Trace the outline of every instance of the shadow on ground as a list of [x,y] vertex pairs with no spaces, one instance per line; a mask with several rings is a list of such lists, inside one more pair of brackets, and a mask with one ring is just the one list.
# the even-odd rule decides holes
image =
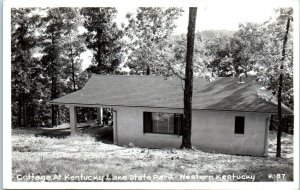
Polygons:
[[[103,143],[112,144],[113,144],[113,130],[112,126],[105,125],[103,126],[87,125],[89,126],[79,127],[77,132],[82,135],[87,134],[91,136],[95,137],[96,141],[102,141]],[[34,135],[37,136],[44,136],[52,138],[64,138],[68,136],[70,136],[71,132],[70,133],[70,128],[57,129],[55,128],[44,128],[39,132]]]

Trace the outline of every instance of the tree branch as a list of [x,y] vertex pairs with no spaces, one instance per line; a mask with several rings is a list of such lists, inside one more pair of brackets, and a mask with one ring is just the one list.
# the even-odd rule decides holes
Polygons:
[[185,78],[175,71],[174,69],[168,61],[167,63],[168,67],[172,72],[172,73],[178,77],[183,81],[185,81]]
[[160,56],[167,65],[168,67],[168,69],[170,69],[174,75],[178,77],[182,80],[185,81],[185,77],[184,77],[174,70],[174,69],[171,65],[169,61],[165,59],[165,58],[161,53],[161,56]]

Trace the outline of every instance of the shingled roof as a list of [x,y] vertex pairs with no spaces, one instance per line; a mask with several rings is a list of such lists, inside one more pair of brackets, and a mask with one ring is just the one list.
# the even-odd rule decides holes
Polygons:
[[[183,87],[184,83],[177,77],[144,76],[130,75],[93,75],[82,89],[52,101],[51,104],[63,104],[83,105],[116,106],[139,107],[166,108],[183,108]],[[235,111],[256,112],[273,113],[277,113],[276,99],[268,93],[267,97],[273,97],[269,100],[266,98],[266,92],[260,92],[257,87],[254,78],[248,77],[243,79],[244,83],[239,83],[237,78],[219,77],[210,82],[201,78],[194,78],[193,101],[192,105],[193,109],[204,110]],[[284,114],[292,114],[292,110],[282,104]]]

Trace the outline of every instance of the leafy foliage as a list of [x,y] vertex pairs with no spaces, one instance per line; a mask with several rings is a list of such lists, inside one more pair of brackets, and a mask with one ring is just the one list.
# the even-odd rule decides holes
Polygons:
[[93,50],[94,54],[94,62],[88,70],[94,73],[102,74],[107,73],[111,73],[116,70],[120,63],[120,53],[121,47],[119,41],[122,36],[122,31],[118,29],[117,25],[114,21],[117,11],[115,8],[105,7],[107,8],[83,8],[79,11],[85,18],[83,26],[88,30],[84,35],[86,44],[89,49]]
[[161,56],[164,56],[165,52],[164,53],[165,48],[168,48],[168,41],[171,36],[173,30],[176,26],[173,22],[182,14],[182,10],[178,8],[166,8],[168,9],[157,7],[142,7],[137,9],[136,15],[131,14],[127,14],[126,17],[128,20],[128,25],[124,27],[125,34],[127,38],[126,44],[123,49],[123,51],[127,56],[127,60],[125,66],[128,66],[131,70],[131,74],[145,74],[149,75],[151,73],[158,75],[165,75],[169,72],[166,66],[163,61]]
[[40,119],[36,117],[36,112],[40,111],[38,106],[40,98],[44,95],[38,92],[41,90],[39,87],[41,83],[38,79],[42,68],[38,61],[31,56],[33,50],[36,45],[37,40],[34,34],[34,29],[39,21],[39,17],[37,16],[30,15],[30,11],[26,9],[12,9],[12,31],[11,50],[12,54],[11,59],[12,69],[11,73],[12,95],[12,122],[13,126],[35,126],[36,122]]
[[[12,9],[11,21],[12,27],[11,52],[12,76],[11,80],[12,86],[12,120],[13,126],[46,126],[68,120],[68,111],[64,108],[52,106],[48,103],[53,99],[82,88],[92,73],[111,74],[123,74],[123,68],[130,68],[129,74],[148,74],[168,76],[176,75],[184,79],[187,42],[186,35],[172,34],[175,27],[175,20],[182,14],[183,10],[179,8],[142,7],[137,9],[135,13],[126,15],[125,22],[120,28],[115,21],[117,11],[115,7],[96,8],[24,8]],[[219,31],[211,30],[196,32],[194,47],[194,75],[206,78],[210,80],[217,76],[223,77],[254,76],[262,87],[271,91],[275,96],[278,92],[278,74],[283,73],[282,97],[283,103],[293,108],[293,21],[291,26],[287,41],[284,61],[282,62],[282,40],[284,36],[286,20],[287,16],[292,18],[292,9],[287,8],[276,10],[272,19],[262,23],[244,23],[240,24],[238,31]],[[82,70],[80,55],[87,49],[93,51],[93,60],[87,70]],[[280,67],[283,62],[283,68]]]
[[26,9],[12,9],[12,95],[12,105],[13,126],[28,127],[51,125],[55,125],[61,120],[67,120],[67,113],[64,108],[59,109],[57,106],[50,106],[49,101],[71,92],[78,78],[81,66],[78,57],[80,53],[85,49],[77,30],[78,20],[78,9],[68,8],[60,8],[32,9],[28,8]]

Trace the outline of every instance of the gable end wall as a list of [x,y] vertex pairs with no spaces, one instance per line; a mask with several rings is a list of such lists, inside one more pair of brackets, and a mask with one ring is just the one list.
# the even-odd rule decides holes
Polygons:
[[[266,120],[270,114],[243,112],[209,111],[193,110],[192,127],[192,143],[197,149],[210,152],[219,152],[223,153],[260,156],[264,156],[265,151]],[[124,145],[135,144],[133,146],[155,148],[180,148],[182,136],[163,134],[143,133],[143,112],[157,112],[178,113],[182,113],[183,109],[163,109],[141,108],[122,107],[117,109],[117,141],[119,145]],[[245,131],[244,135],[238,134],[234,134],[235,120],[235,116],[245,116]]]

